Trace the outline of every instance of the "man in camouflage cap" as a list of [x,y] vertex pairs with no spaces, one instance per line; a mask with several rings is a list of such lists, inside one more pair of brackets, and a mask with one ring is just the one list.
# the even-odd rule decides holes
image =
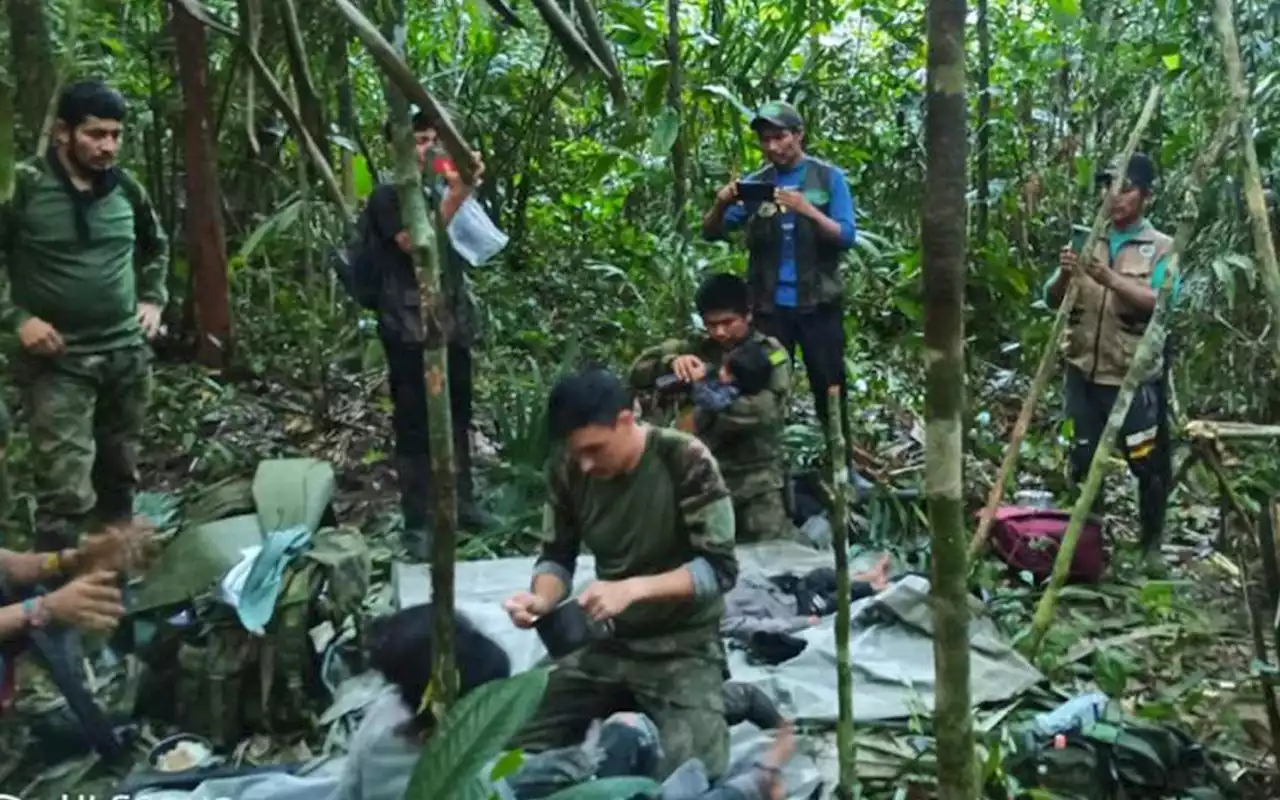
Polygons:
[[758,344],[767,355],[772,372],[767,387],[756,394],[738,396],[726,409],[705,414],[694,432],[711,448],[733,497],[737,542],[793,537],[796,531],[783,506],[784,464],[782,441],[786,403],[791,387],[789,357],[779,342],[753,328],[748,286],[742,279],[730,274],[713,274],[703,281],[694,300],[705,327],[705,334],[665,342],[642,352],[630,370],[632,387],[640,391],[653,390],[663,376],[672,376],[688,386],[718,372],[730,353],[745,343]]
[[[743,180],[775,185],[772,199],[743,201],[740,197],[742,181],[732,180],[717,193],[714,204],[704,217],[702,229],[705,238],[721,239],[726,233],[743,227],[749,252],[747,280],[751,288],[755,323],[763,333],[777,339],[792,357],[799,345],[819,418],[824,430],[828,422],[828,388],[840,386],[842,408],[847,405],[847,392],[840,264],[843,254],[854,245],[856,232],[854,204],[843,171],[804,152],[805,128],[798,111],[786,102],[771,102],[761,108],[750,124],[769,163]],[[851,442],[848,418],[840,414],[845,442]]]
[[[1066,362],[1066,412],[1073,424],[1074,436],[1069,462],[1071,480],[1078,484],[1087,475],[1095,449],[1119,390],[1156,307],[1157,293],[1165,280],[1173,239],[1152,226],[1144,215],[1154,187],[1155,170],[1151,160],[1144,153],[1134,153],[1113,206],[1106,235],[1089,258],[1082,259],[1076,250],[1084,245],[1082,240],[1061,249],[1059,266],[1043,289],[1047,305],[1056,309],[1063,301],[1072,278],[1078,285],[1074,306],[1070,309],[1063,352]],[[1172,457],[1167,409],[1167,354],[1162,354],[1140,383],[1121,429],[1119,446],[1139,484],[1139,508],[1142,548],[1150,554],[1159,549],[1172,477]],[[1113,166],[1099,172],[1095,183],[1104,192],[1118,175]],[[1170,298],[1176,297],[1180,285],[1175,280]]]
[[584,546],[595,555],[597,579],[575,599],[591,617],[612,626],[612,636],[594,641],[556,663],[539,712],[514,744],[531,753],[581,743],[591,722],[627,710],[643,712],[655,722],[662,743],[661,778],[692,757],[702,761],[713,781],[728,768],[728,730],[724,694],[725,654],[718,630],[724,613],[724,595],[736,582],[738,567],[734,551],[733,506],[715,459],[701,441],[677,430],[639,424],[632,413],[632,398],[620,380],[603,369],[588,369],[561,380],[550,394],[548,412],[551,434],[563,447],[550,465],[544,539],[530,590],[511,597],[504,605],[516,627],[529,628],[570,596],[578,554]]
[[127,108],[122,95],[99,81],[86,81],[69,85],[59,98],[53,145],[45,155],[18,166],[13,200],[0,207],[0,261],[6,264],[10,284],[0,302],[0,318],[16,332],[22,349],[13,362],[29,432],[38,506],[36,542],[47,550],[68,546],[93,525],[116,525],[131,522],[137,482],[137,449],[151,389],[149,340],[160,332],[162,310],[167,301],[167,240],[144,190],[127,172],[115,165]]

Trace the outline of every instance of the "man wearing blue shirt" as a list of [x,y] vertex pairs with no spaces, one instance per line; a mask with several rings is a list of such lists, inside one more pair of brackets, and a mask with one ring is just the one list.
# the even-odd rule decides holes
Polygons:
[[[703,221],[703,236],[714,241],[732,230],[744,229],[749,255],[747,280],[751,288],[755,323],[760,331],[779,340],[793,360],[796,347],[800,348],[819,417],[825,429],[828,422],[827,390],[833,385],[841,386],[842,410],[847,398],[840,259],[855,241],[854,204],[843,173],[838,168],[804,153],[804,123],[795,108],[781,101],[764,105],[751,123],[769,164],[745,179],[775,185],[772,200],[743,202],[740,198],[741,183],[735,180],[721,189]],[[841,426],[847,443],[851,441],[847,416],[841,413]]]
[[[1070,315],[1063,349],[1066,365],[1066,411],[1073,424],[1074,435],[1069,462],[1071,479],[1076,484],[1085,478],[1112,407],[1156,307],[1157,296],[1167,273],[1174,239],[1154,228],[1144,215],[1155,180],[1154,165],[1144,153],[1133,153],[1123,183],[1112,208],[1105,241],[1099,241],[1091,258],[1081,258],[1070,245],[1061,250],[1059,266],[1044,288],[1045,300],[1051,308],[1061,306],[1072,278],[1079,285]],[[1142,548],[1150,555],[1158,549],[1163,531],[1168,494],[1172,487],[1172,456],[1167,416],[1167,352],[1142,377],[1120,432],[1119,446],[1139,484],[1139,510]],[[1095,182],[1104,191],[1116,176],[1112,168],[1100,172]],[[1175,298],[1179,288],[1176,277],[1169,297]]]

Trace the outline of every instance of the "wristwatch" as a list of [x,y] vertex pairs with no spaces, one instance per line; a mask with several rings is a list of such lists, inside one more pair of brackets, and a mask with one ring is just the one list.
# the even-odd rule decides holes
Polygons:
[[25,620],[30,627],[38,629],[46,626],[52,618],[44,602],[44,597],[37,597],[28,599],[23,601],[22,606]]

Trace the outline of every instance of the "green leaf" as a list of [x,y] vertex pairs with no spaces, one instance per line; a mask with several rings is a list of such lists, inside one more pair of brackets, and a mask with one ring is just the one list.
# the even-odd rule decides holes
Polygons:
[[676,141],[679,133],[679,118],[674,110],[666,107],[656,122],[650,145],[651,152],[656,155],[663,155],[669,152]]
[[352,160],[353,181],[357,199],[364,200],[371,194],[374,188],[374,179],[366,158],[362,155],[357,155]]
[[549,670],[538,669],[484,685],[459,700],[444,718],[436,731],[428,740],[415,766],[405,800],[439,800],[464,796],[488,762],[495,757],[534,714],[545,692]]
[[524,754],[519,750],[511,750],[502,756],[494,765],[490,771],[490,779],[496,782],[512,775],[524,764]]
[[1180,68],[1180,54],[1175,53],[1162,56],[1162,61],[1166,69],[1171,72],[1176,71]]
[[1066,26],[1073,22],[1080,16],[1081,10],[1079,0],[1050,0],[1049,4],[1053,15],[1058,25],[1062,26]]
[[598,780],[565,789],[551,796],[546,800],[629,800],[636,797],[656,798],[661,796],[661,786],[651,779],[638,777],[621,777]]
[[297,526],[304,526],[313,533],[318,529],[335,493],[335,477],[332,465],[316,459],[299,458],[266,460],[259,464],[253,483],[253,495],[262,531],[282,530]]
[[643,108],[645,113],[649,115],[656,114],[663,103],[669,74],[669,65],[666,61],[654,66],[645,87],[643,97]]

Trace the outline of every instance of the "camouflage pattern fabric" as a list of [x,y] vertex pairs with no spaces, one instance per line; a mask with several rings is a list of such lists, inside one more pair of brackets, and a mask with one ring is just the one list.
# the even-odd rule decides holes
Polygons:
[[512,744],[530,752],[541,752],[581,742],[593,720],[602,720],[619,711],[634,710],[649,716],[658,729],[662,752],[657,778],[662,779],[693,757],[703,761],[712,780],[724,774],[728,767],[729,741],[724,698],[724,650],[718,634],[708,636],[699,630],[685,637],[669,637],[641,642],[620,640],[600,641],[562,660],[554,668],[539,711]]
[[150,352],[144,345],[98,354],[68,354],[53,360],[20,353],[15,362],[15,376],[22,394],[32,452],[32,468],[36,484],[38,545],[73,546],[95,512],[102,523],[126,522],[132,518],[133,498],[138,484],[137,463],[138,442],[151,394]]
[[[747,340],[762,345],[774,366],[768,388],[754,395],[738,397],[728,408],[717,412],[702,410],[695,414],[696,434],[712,451],[733,497],[737,527],[736,538],[739,542],[792,538],[796,533],[783,504],[784,464],[781,437],[785,422],[786,402],[791,390],[790,360],[779,341],[753,330]],[[696,355],[708,365],[708,372],[717,372],[726,355],[723,348],[708,336],[700,336],[685,340],[670,340],[644,351],[633,364],[630,376],[632,387],[640,392],[651,389],[659,377],[670,372],[672,361],[681,354]]]
[[725,478],[733,499],[735,522],[735,538],[738,543],[747,543],[775,539],[792,539],[798,537],[798,533],[784,505],[783,498],[784,479],[782,473],[776,470],[758,470],[742,474],[726,473]]

